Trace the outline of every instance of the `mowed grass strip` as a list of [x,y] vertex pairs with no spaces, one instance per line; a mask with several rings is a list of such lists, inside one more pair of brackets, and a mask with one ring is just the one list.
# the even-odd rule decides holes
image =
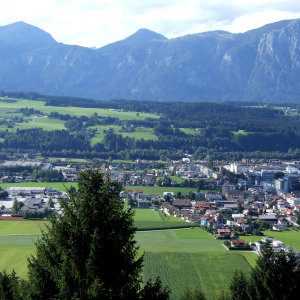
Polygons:
[[41,229],[45,229],[46,227],[46,223],[50,223],[47,221],[36,221],[24,220],[16,221],[4,220],[0,220],[0,235],[24,234],[39,234],[41,233]]
[[235,269],[242,269],[248,276],[252,269],[245,257],[238,253],[228,252],[212,252],[207,251],[198,253],[172,252],[145,252],[144,266],[143,271],[143,279],[145,281],[151,278],[154,279],[159,275],[164,285],[168,286],[171,290],[171,300],[181,299],[187,286],[192,290],[199,288],[206,294],[207,299],[216,299],[222,289],[228,290],[231,278]]
[[0,245],[15,246],[30,247],[34,247],[37,240],[37,239],[42,236],[39,234],[35,234],[31,235],[8,235],[0,236]]
[[[213,251],[227,251],[222,245],[222,241],[218,240],[212,239],[208,236],[207,239],[178,239],[176,234],[176,230],[153,230],[151,231],[137,231],[135,235],[136,240],[141,249],[150,250],[159,250],[190,251],[204,251],[208,250]],[[180,230],[199,230],[197,229],[177,229]],[[162,222],[162,224],[169,224],[166,222]]]

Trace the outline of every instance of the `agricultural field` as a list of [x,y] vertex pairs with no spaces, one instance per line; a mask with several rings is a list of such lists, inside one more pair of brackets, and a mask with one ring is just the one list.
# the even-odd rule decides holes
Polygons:
[[247,242],[251,242],[261,241],[261,237],[269,237],[267,236],[273,237],[277,240],[279,240],[285,244],[285,246],[290,246],[294,248],[295,250],[300,252],[300,232],[290,229],[286,229],[288,230],[280,232],[268,230],[263,231],[264,235],[264,236],[244,236],[240,238],[243,239]]
[[[12,113],[14,110],[27,107],[42,111],[44,113],[49,114],[52,112],[57,112],[61,114],[68,114],[72,116],[79,116],[83,115],[90,116],[96,113],[100,116],[106,116],[104,117],[110,116],[118,118],[122,120],[135,120],[139,119],[143,120],[148,117],[155,118],[161,117],[153,114],[141,113],[137,116],[137,112],[119,112],[114,110],[106,109],[92,108],[72,107],[48,106],[44,106],[45,102],[43,101],[24,100],[20,100],[14,103],[1,102],[0,115],[8,115],[7,111],[8,112]],[[17,115],[16,113],[12,115]]]
[[145,251],[143,275],[144,280],[154,279],[159,275],[164,285],[168,286],[171,290],[171,295],[170,299],[174,300],[181,299],[187,285],[192,290],[198,288],[205,293],[208,299],[216,299],[222,289],[227,290],[229,287],[231,277],[236,269],[243,269],[246,275],[250,274],[252,268],[243,255],[235,252],[216,251],[214,252],[209,251],[195,252],[153,252]]
[[[152,250],[156,251],[159,250],[182,251],[228,251],[222,246],[222,242],[213,238],[207,233],[203,231],[203,235],[201,239],[196,239],[182,238],[186,234],[190,234],[189,231],[200,231],[202,230],[197,228],[193,229],[187,228],[189,229],[178,229],[178,231],[185,231],[178,239],[177,234],[176,235],[177,230],[166,230],[138,231],[136,234],[136,240],[141,249],[148,250]],[[171,224],[167,222],[163,222],[163,224]],[[204,233],[206,234],[206,239],[204,234]]]
[[206,240],[215,240],[214,237],[213,237],[205,231],[200,229],[196,229],[198,230],[177,230],[173,232],[176,234],[177,239],[189,239]]

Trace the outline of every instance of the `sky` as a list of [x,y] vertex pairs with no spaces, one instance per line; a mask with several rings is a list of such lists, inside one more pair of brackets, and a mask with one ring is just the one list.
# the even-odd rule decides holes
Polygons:
[[70,0],[49,0],[45,1],[37,0],[10,0],[1,3],[0,18],[0,27],[18,21],[22,21],[38,27],[48,32],[59,42],[90,47],[94,46],[98,48],[110,43],[123,39],[134,33],[141,28],[146,28],[170,38],[207,31],[218,30],[223,30],[235,33],[243,32],[260,27],[266,24],[286,19],[295,19],[300,18],[300,0],[294,0],[189,0]]

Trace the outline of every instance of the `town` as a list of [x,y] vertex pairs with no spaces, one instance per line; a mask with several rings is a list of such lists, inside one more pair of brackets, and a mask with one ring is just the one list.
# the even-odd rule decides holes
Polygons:
[[[98,161],[99,168],[109,176],[111,180],[119,182],[122,187],[120,195],[124,201],[133,208],[157,210],[165,216],[172,216],[176,220],[197,224],[218,239],[224,240],[224,246],[241,248],[259,251],[263,245],[263,241],[250,244],[245,242],[242,236],[263,235],[263,230],[285,231],[288,227],[298,230],[300,222],[300,181],[299,161],[285,162],[278,160],[271,160],[267,162],[244,160],[240,162],[225,163],[221,162],[197,161],[189,154],[180,161],[172,161],[168,163],[161,163],[159,168],[152,168],[154,163],[139,159],[128,164],[117,162]],[[32,219],[42,219],[51,213],[62,214],[61,208],[58,201],[59,197],[66,197],[66,192],[50,186],[55,182],[74,183],[74,189],[81,170],[85,169],[85,164],[64,165],[63,160],[57,165],[46,160],[32,160],[25,157],[22,161],[4,161],[1,165],[1,182],[8,186],[1,191],[1,210],[2,218],[6,218],[10,215]],[[22,186],[22,183],[45,183],[45,187]],[[283,242],[272,239],[277,247],[284,247]],[[19,204],[17,209],[13,208],[14,200]],[[20,172],[11,172],[18,169],[24,171]],[[143,191],[150,189],[151,193]]]

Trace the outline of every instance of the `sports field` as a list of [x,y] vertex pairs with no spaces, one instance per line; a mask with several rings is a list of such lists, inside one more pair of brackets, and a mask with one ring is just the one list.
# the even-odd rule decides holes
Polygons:
[[168,286],[171,290],[171,300],[180,299],[183,294],[186,286],[193,290],[197,287],[204,292],[209,299],[216,299],[222,288],[226,291],[229,287],[231,278],[235,269],[243,269],[246,275],[250,274],[252,268],[243,255],[227,251],[219,252],[220,251],[213,252],[209,251],[195,252],[146,252],[145,253],[145,265],[143,270],[144,280],[154,279],[159,275],[164,285]]
[[69,188],[72,186],[76,188],[77,188],[77,183],[75,182],[27,182],[23,183],[6,183],[0,184],[1,188],[4,189],[8,187],[14,186],[17,187],[51,187],[56,188],[60,191],[66,191],[66,188],[70,189]]

